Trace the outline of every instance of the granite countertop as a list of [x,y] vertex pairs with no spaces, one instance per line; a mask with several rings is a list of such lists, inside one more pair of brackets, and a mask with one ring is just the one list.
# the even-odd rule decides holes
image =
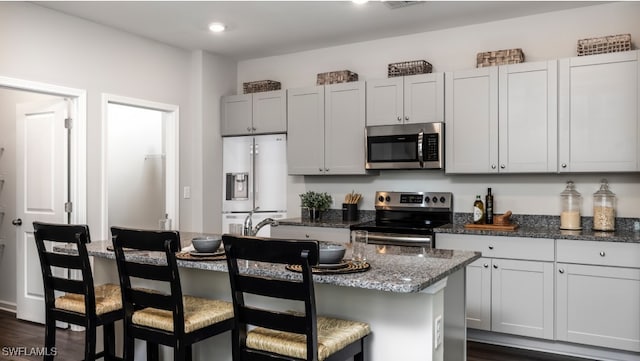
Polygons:
[[[371,266],[368,271],[359,273],[334,275],[314,275],[314,281],[318,283],[398,293],[415,293],[423,290],[459,270],[480,257],[480,252],[428,249],[417,253],[398,251],[394,251],[384,254],[377,254],[375,245],[368,245],[368,262]],[[253,263],[248,267],[247,272],[286,279],[299,278],[300,274],[286,270],[284,266],[265,263]],[[225,261],[194,261],[178,260],[178,265],[182,267],[214,271],[227,272],[227,266]],[[87,245],[89,256],[111,259],[115,259],[115,253],[110,250],[111,241],[95,241]],[[148,252],[130,251],[126,256],[144,263],[155,263],[164,261],[164,256],[158,252]],[[182,245],[189,246],[191,238],[197,233],[181,233]],[[54,247],[56,251],[69,253],[76,252],[74,248]]]
[[[434,233],[466,234],[477,235],[559,239],[614,242],[640,243],[640,232],[634,231],[633,226],[634,218],[622,218],[616,219],[616,232],[595,231],[591,230],[592,222],[590,217],[583,217],[583,230],[560,230],[559,225],[559,217],[542,215],[514,215],[511,220],[520,226],[513,231],[466,229],[463,224],[470,222],[470,214],[458,213],[454,215],[454,223],[434,228]],[[341,228],[348,228],[352,225],[358,224],[372,219],[372,214],[367,214],[356,221],[346,222],[334,216],[321,218],[318,222],[303,218],[292,218],[279,221],[281,225]]]

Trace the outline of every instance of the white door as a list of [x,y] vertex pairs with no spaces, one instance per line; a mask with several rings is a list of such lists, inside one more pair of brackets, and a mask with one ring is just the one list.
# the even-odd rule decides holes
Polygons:
[[68,196],[67,159],[68,151],[67,130],[64,125],[67,112],[67,102],[62,99],[17,105],[16,114],[16,172],[16,216],[17,264],[17,318],[37,322],[44,323],[44,298],[42,278],[38,255],[33,236],[32,222],[39,221],[58,223],[68,223],[67,215],[64,206]]

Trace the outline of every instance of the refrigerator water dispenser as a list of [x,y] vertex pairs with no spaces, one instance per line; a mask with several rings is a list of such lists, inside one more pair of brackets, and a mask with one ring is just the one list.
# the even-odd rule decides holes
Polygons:
[[226,200],[247,200],[249,197],[248,188],[249,174],[245,172],[239,173],[226,173]]

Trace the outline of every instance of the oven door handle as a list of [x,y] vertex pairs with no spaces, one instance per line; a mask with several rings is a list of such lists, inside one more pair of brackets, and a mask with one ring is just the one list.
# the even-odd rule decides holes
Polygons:
[[418,149],[418,159],[420,166],[420,168],[424,168],[423,146],[424,133],[423,130],[420,130],[418,134],[418,145],[417,143]]
[[423,243],[427,243],[432,242],[432,237],[430,236],[419,237],[415,236],[404,236],[396,235],[376,234],[368,233],[368,242],[372,244],[379,244],[402,243],[408,244]]

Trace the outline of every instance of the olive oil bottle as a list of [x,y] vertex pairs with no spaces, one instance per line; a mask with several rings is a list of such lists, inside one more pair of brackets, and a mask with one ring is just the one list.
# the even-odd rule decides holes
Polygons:
[[473,223],[476,224],[483,224],[485,221],[485,215],[484,206],[480,195],[477,195],[473,207]]

